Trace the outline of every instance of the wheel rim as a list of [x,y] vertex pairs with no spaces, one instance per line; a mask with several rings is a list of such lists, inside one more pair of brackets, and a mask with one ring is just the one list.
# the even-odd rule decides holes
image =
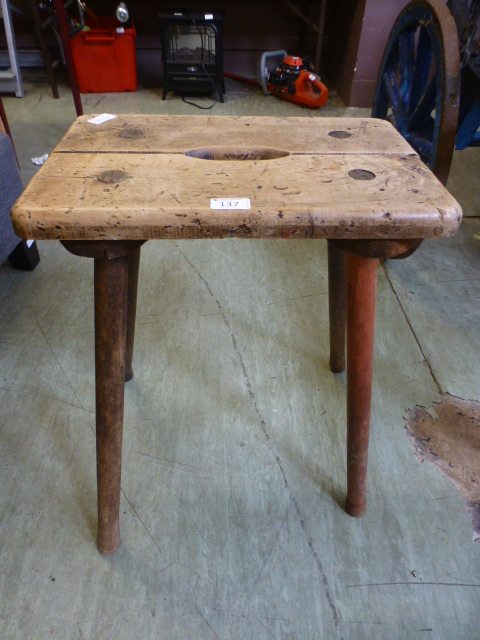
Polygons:
[[455,145],[458,117],[460,74],[458,37],[454,19],[441,0],[414,0],[399,15],[390,35],[381,64],[372,113],[372,117],[388,119],[410,144],[441,181],[446,183]]

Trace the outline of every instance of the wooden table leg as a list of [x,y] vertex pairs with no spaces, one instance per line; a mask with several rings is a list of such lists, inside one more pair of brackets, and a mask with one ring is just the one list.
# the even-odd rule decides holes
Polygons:
[[125,381],[130,381],[133,377],[133,369],[132,364],[134,345],[137,296],[138,280],[141,248],[139,247],[128,254],[128,301],[127,324],[126,350],[125,369]]
[[333,241],[328,241],[328,281],[329,303],[330,359],[330,367],[332,372],[339,373],[345,369],[345,339],[346,317],[346,286],[345,263],[345,254]]
[[120,544],[119,519],[123,419],[124,401],[128,274],[128,257],[124,255],[113,259],[105,258],[95,259],[95,362],[96,384],[96,430],[97,454],[98,526],[97,546],[100,552],[106,554],[113,553]]
[[[336,252],[346,252],[346,307],[347,349],[347,495],[345,509],[350,515],[356,517],[363,515],[366,509],[366,487],[373,365],[378,259],[400,259],[410,256],[420,245],[422,241],[418,239],[381,240],[349,240],[329,241],[329,292],[331,327],[336,327],[340,331],[341,324],[335,316],[335,309],[342,304],[335,301],[341,286],[338,266],[340,259]],[[341,352],[340,348],[341,338],[336,337],[331,341],[333,353],[338,356]],[[330,285],[330,276],[334,283]]]
[[62,242],[66,249],[75,255],[94,259],[95,311],[95,349],[96,405],[97,477],[98,505],[98,524],[97,547],[102,554],[112,554],[120,544],[119,521],[124,394],[126,358],[127,348],[133,350],[133,333],[129,338],[127,347],[127,315],[131,314],[130,321],[134,328],[135,318],[136,294],[140,248],[144,241],[87,241],[71,240]]
[[366,509],[366,486],[373,364],[375,316],[378,260],[374,258],[367,258],[347,253],[346,259],[347,301],[347,489],[346,510],[349,515],[356,517],[363,515]]

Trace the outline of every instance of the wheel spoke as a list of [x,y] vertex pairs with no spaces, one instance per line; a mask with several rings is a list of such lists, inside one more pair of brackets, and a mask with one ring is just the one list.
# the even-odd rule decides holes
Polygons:
[[419,155],[423,162],[429,166],[432,161],[435,149],[433,143],[433,142],[418,134],[409,133],[405,137],[409,143]]
[[403,113],[407,113],[412,88],[415,50],[415,30],[408,30],[403,32],[399,36],[399,58],[400,80],[400,91],[401,109]]
[[400,97],[400,93],[397,78],[395,71],[391,70],[387,70],[384,75],[383,79],[385,88],[388,94],[390,104],[392,108],[395,112],[399,112]]
[[432,47],[429,36],[425,28],[421,27],[420,29],[414,67],[412,82],[412,90],[410,95],[409,110],[415,109],[426,89],[432,64]]
[[396,74],[394,70],[389,70],[384,73],[383,80],[384,85],[388,98],[389,104],[392,110],[392,114],[394,119],[394,126],[399,129],[401,117],[400,98],[400,92]]
[[429,82],[424,93],[420,98],[413,112],[409,115],[407,126],[409,131],[414,131],[425,130],[427,121],[429,121],[432,112],[436,105],[437,87],[437,81],[435,76]]

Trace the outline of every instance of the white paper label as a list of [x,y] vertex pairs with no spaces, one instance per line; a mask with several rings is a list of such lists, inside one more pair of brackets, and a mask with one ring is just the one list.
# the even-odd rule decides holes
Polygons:
[[312,83],[313,82],[316,80],[316,76],[312,74],[309,75],[309,79]]
[[123,34],[125,33],[125,29],[122,27],[118,27],[120,28],[116,28],[117,35],[118,34]]
[[117,118],[115,117],[117,116],[105,113],[88,120],[88,122],[93,124],[98,125],[102,124],[108,121]]
[[213,20],[213,14],[205,14],[205,20]]
[[218,210],[232,209],[241,210],[250,210],[250,198],[235,198],[230,199],[226,198],[211,198],[211,209]]

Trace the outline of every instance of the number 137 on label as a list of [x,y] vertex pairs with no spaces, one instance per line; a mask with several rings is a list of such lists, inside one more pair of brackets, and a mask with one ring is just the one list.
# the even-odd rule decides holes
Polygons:
[[211,198],[211,209],[220,210],[230,209],[243,210],[250,210],[250,198]]

